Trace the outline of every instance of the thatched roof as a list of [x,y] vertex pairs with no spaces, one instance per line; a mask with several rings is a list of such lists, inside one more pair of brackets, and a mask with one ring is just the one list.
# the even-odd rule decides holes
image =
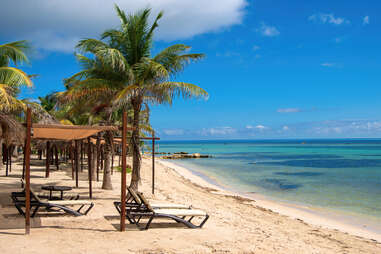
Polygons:
[[4,141],[6,145],[12,145],[10,144],[19,145],[24,145],[25,135],[25,129],[22,124],[12,117],[12,116],[1,113],[0,114],[0,138]]

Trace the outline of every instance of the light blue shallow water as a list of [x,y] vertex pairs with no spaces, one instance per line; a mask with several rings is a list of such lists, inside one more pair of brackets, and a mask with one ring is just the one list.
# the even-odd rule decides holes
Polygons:
[[196,172],[211,177],[223,185],[241,192],[251,192],[258,193],[277,200],[323,208],[363,216],[375,218],[381,222],[381,140],[285,140],[251,141],[178,141],[159,142],[159,152],[177,152],[181,151],[191,153],[212,154],[214,158],[176,160],[172,162],[188,168]]

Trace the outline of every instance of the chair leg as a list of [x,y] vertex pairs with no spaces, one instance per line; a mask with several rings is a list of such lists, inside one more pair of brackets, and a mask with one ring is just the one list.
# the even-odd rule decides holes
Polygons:
[[147,229],[149,228],[152,221],[154,217],[154,215],[152,215],[149,219],[145,227],[145,230],[149,230]]
[[204,224],[205,224],[209,217],[209,215],[206,215],[205,219],[203,220],[199,226],[201,229]]
[[32,217],[34,217],[35,216],[37,212],[40,207],[39,203],[37,206],[36,204],[36,207],[33,212],[31,216]]
[[84,215],[87,215],[89,211],[93,208],[94,205],[93,202],[85,212]]

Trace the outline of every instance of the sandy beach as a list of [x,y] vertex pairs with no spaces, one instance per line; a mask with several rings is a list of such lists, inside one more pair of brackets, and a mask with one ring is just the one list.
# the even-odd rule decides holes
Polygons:
[[[113,205],[113,201],[120,199],[120,173],[115,171],[112,177],[114,190],[110,191],[101,190],[101,182],[94,182],[94,209],[86,216],[79,217],[63,216],[42,215],[32,219],[31,236],[24,236],[24,221],[12,204],[9,196],[10,192],[20,190],[19,181],[22,166],[20,161],[14,164],[10,177],[0,176],[0,253],[154,253],[381,253],[380,236],[355,227],[328,220],[297,209],[265,200],[251,200],[223,190],[192,174],[188,170],[166,162],[156,162],[156,194],[151,196],[151,160],[144,157],[142,165],[142,180],[140,188],[150,199],[187,204],[206,211],[211,217],[202,229],[190,229],[167,220],[153,222],[151,229],[141,232],[133,225],[128,225],[126,232],[119,232],[119,216]],[[44,161],[32,160],[31,171],[31,183],[34,190],[45,184],[65,185],[74,187],[74,182],[71,178],[71,167],[52,172],[50,178],[44,178]],[[72,191],[80,194],[84,200],[88,194],[87,171],[80,173],[80,187]]]

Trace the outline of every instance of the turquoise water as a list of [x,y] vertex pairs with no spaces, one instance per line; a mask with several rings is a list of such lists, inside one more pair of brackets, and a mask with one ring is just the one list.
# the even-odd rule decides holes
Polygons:
[[202,174],[214,179],[222,185],[240,192],[261,194],[273,199],[322,208],[381,219],[381,140],[349,139],[347,140],[282,140],[248,141],[161,141],[158,145],[159,152],[183,152],[207,154],[211,154],[214,158],[174,160],[172,162],[190,169],[196,173]]

